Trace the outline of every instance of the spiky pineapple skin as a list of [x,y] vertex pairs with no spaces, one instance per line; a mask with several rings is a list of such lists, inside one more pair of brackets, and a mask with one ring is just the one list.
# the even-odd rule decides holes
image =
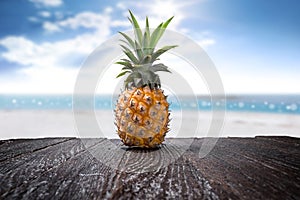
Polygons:
[[152,148],[156,147],[161,144],[164,140],[166,133],[170,130],[168,129],[169,119],[169,104],[162,90],[159,88],[150,89],[148,86],[138,88],[126,89],[121,93],[118,99],[115,110],[115,123],[117,127],[117,132],[123,143],[127,146],[134,146],[146,148]]

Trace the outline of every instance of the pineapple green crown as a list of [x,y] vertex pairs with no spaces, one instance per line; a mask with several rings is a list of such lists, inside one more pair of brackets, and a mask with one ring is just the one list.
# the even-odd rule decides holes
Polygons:
[[154,64],[155,61],[159,60],[159,56],[171,49],[178,46],[177,45],[165,46],[155,51],[155,48],[159,40],[162,36],[166,28],[173,18],[174,17],[169,18],[166,22],[162,22],[151,34],[150,31],[148,17],[146,17],[146,25],[145,30],[143,33],[136,19],[130,10],[129,11],[130,16],[128,18],[132,25],[134,30],[135,37],[134,39],[130,38],[126,33],[118,32],[123,36],[125,40],[121,39],[120,41],[124,43],[120,45],[123,51],[128,58],[129,59],[123,59],[115,64],[123,65],[122,71],[117,77],[117,78],[126,74],[130,73],[124,82],[125,88],[136,87],[141,87],[148,86],[151,88],[156,88],[161,86],[160,79],[158,75],[154,72],[161,71],[169,72],[168,67],[161,63],[157,64]]

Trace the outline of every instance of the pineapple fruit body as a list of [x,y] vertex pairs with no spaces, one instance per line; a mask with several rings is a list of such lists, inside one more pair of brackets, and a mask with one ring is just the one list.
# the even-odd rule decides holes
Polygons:
[[124,144],[128,146],[135,146],[148,148],[152,148],[157,146],[161,144],[164,140],[165,135],[168,131],[169,115],[169,104],[166,99],[166,97],[163,92],[160,88],[149,89],[151,88],[147,86],[145,87],[133,88],[124,90],[120,95],[116,106],[115,113],[116,123],[118,134]]

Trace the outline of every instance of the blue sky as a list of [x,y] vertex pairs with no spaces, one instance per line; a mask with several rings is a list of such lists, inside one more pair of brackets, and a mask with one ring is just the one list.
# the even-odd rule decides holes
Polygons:
[[141,21],[147,14],[154,25],[174,15],[175,17],[170,28],[188,36],[198,43],[204,48],[215,64],[223,81],[226,93],[230,94],[241,93],[300,93],[300,61],[299,57],[300,53],[300,2],[296,0],[278,0],[272,1],[250,0],[197,0],[178,1],[174,0],[158,1],[115,1],[91,0],[86,1],[73,0],[1,0],[0,5],[0,93],[72,93],[77,74],[82,62],[96,47],[119,31],[128,30],[130,26],[126,19],[127,9],[131,9]]

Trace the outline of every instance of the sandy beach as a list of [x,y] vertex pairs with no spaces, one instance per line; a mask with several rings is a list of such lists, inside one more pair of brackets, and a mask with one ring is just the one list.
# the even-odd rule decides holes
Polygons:
[[[25,138],[60,137],[97,137],[118,138],[113,123],[113,113],[109,110],[100,110],[95,112],[95,116],[97,120],[100,129],[95,129],[87,124],[84,128],[84,131],[78,131],[73,114],[72,110],[2,110],[0,113],[0,125],[1,129],[0,134],[0,139]],[[226,112],[225,118],[222,131],[219,135],[221,137],[239,137],[272,136],[278,136],[276,135],[300,137],[300,115],[284,114],[258,113],[256,112]],[[212,122],[211,117],[211,113],[206,111],[199,111],[198,113],[194,111],[188,111],[183,118],[187,120],[182,121],[181,112],[172,112],[171,115],[172,120],[170,125],[171,130],[166,137],[191,137],[205,137]],[[88,123],[94,115],[84,111],[76,115],[80,122],[85,121]],[[198,121],[198,129],[195,129],[195,125]],[[103,135],[98,132],[102,131]]]

